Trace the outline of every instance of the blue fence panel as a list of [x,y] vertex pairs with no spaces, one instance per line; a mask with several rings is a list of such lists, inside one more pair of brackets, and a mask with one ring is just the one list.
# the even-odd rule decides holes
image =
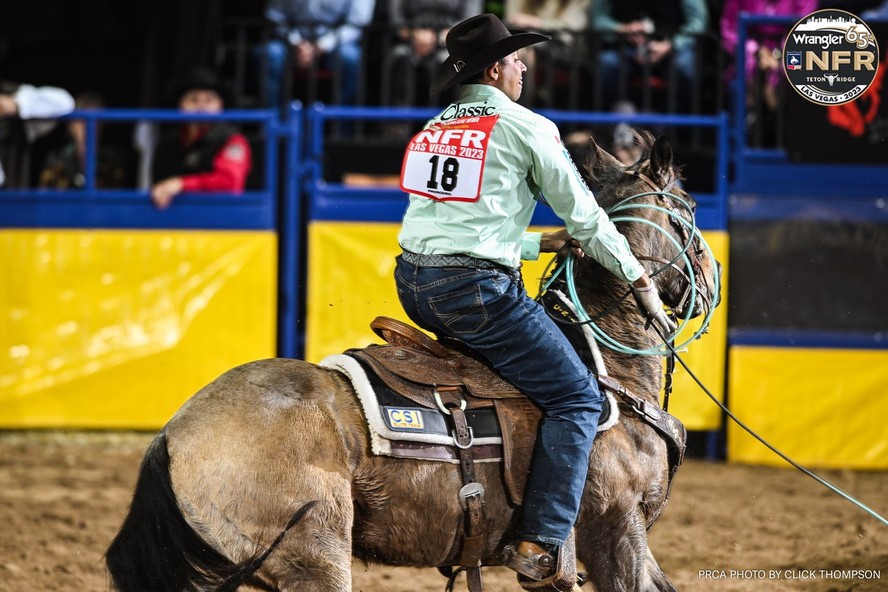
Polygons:
[[307,166],[302,157],[303,135],[304,124],[301,103],[295,102],[290,106],[285,133],[285,163],[279,231],[280,242],[279,247],[280,256],[279,260],[278,355],[285,357],[299,357],[302,351],[299,334],[303,331],[300,322],[303,300],[299,281],[303,279],[303,264],[302,243],[304,232],[302,190],[302,182]]
[[[76,111],[61,119],[83,119],[87,124],[85,175],[85,187],[78,189],[54,190],[35,189],[21,190],[0,190],[0,227],[85,228],[274,229],[277,225],[276,201],[278,178],[278,139],[284,131],[274,111],[231,110],[221,114],[186,114],[172,110],[104,109]],[[135,189],[102,189],[96,187],[97,149],[97,122],[134,122],[138,121],[165,122],[198,121],[220,121],[261,124],[264,131],[264,189],[257,191],[248,191],[235,195],[228,193],[185,193],[175,199],[175,207],[161,211],[154,206],[147,191]]]
[[[439,109],[378,108],[368,107],[334,107],[317,104],[308,108],[306,112],[311,143],[308,158],[306,186],[310,219],[341,220],[400,221],[406,207],[406,195],[397,188],[362,188],[348,187],[340,183],[330,183],[325,180],[323,168],[324,146],[324,126],[330,120],[405,121],[427,120],[437,114]],[[635,126],[666,126],[715,129],[716,133],[716,148],[715,193],[693,193],[698,205],[697,216],[700,227],[704,229],[725,229],[727,222],[726,201],[728,190],[729,129],[727,113],[713,116],[660,115],[652,114],[628,115],[600,113],[545,110],[539,112],[558,124],[576,123],[583,124],[613,124],[624,123]],[[533,224],[561,224],[551,209],[536,208]]]

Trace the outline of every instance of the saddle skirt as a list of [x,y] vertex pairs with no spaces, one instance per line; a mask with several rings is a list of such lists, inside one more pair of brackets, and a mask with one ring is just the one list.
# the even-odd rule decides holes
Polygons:
[[[326,358],[320,365],[340,371],[349,378],[360,400],[371,435],[371,449],[374,454],[431,461],[459,463],[460,451],[449,408],[462,408],[470,431],[474,462],[501,462],[507,492],[515,505],[521,504],[541,412],[526,396],[482,362],[431,338],[409,325],[386,317],[379,317],[371,323],[371,328],[386,341],[387,345],[373,345]],[[606,402],[598,431],[606,430],[617,423],[619,415],[616,399],[605,390]]]

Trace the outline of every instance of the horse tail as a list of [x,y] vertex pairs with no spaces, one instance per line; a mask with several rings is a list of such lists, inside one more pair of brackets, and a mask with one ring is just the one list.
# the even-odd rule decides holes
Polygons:
[[[162,592],[215,588],[237,582],[242,583],[252,575],[280,542],[285,534],[316,502],[308,502],[298,510],[275,540],[266,550],[255,557],[236,564],[208,545],[188,523],[179,509],[172,485],[169,468],[170,464],[166,433],[162,431],[150,444],[143,460],[129,512],[116,536],[107,550],[105,557],[113,588],[121,592],[140,592],[146,590]],[[233,586],[219,589],[229,591],[237,588]]]

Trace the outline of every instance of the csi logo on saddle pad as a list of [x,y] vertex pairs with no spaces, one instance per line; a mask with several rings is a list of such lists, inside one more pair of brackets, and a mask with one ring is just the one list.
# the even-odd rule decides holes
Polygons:
[[402,190],[440,201],[458,201],[473,202],[479,200],[482,176],[490,134],[498,119],[497,115],[461,118],[435,124],[417,134],[409,143],[402,166],[400,185]]
[[421,410],[417,409],[408,409],[385,407],[387,422],[391,428],[397,430],[401,429],[420,430],[424,429],[424,423]]

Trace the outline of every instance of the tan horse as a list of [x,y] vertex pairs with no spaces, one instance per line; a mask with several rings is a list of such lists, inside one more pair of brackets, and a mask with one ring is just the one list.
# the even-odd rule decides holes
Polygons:
[[[246,364],[228,371],[190,398],[155,438],[146,453],[130,511],[105,557],[117,590],[234,590],[244,580],[259,589],[286,592],[343,592],[351,590],[351,567],[353,558],[392,566],[445,567],[462,541],[463,513],[457,494],[463,483],[457,465],[371,455],[367,424],[351,384],[337,371],[293,359],[269,359]],[[668,484],[667,446],[653,428],[625,413],[617,425],[596,438],[576,532],[577,554],[597,591],[661,591],[674,589],[649,550],[646,533],[665,502]],[[662,265],[676,254],[676,246],[651,225],[631,221],[617,225],[650,272],[666,267],[654,276],[664,302],[683,316],[695,316],[717,301],[713,263],[699,258],[699,244],[689,249],[701,295],[694,310],[683,310],[688,281],[681,264]],[[644,136],[645,156],[628,168],[594,144],[586,177],[604,207],[626,197],[672,186],[675,176],[669,142]],[[642,349],[659,342],[652,328],[647,330],[632,298],[620,300],[627,288],[589,257],[577,260],[576,281],[581,301],[592,316],[608,308],[598,325],[627,345]],[[490,526],[485,564],[502,564],[502,548],[510,542],[516,510],[505,493],[501,467],[494,463],[477,464],[477,478],[486,490],[484,512]],[[662,380],[661,359],[602,351],[608,374],[650,404],[657,405]],[[691,239],[659,209],[639,209],[633,213],[665,229],[682,245]],[[661,195],[646,195],[637,202],[664,205]],[[692,199],[677,188],[671,190],[693,205]]]

